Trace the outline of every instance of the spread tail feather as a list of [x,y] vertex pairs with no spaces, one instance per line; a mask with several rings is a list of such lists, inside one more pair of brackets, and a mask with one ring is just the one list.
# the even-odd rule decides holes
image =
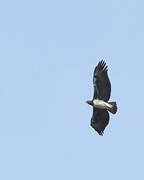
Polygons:
[[117,111],[117,106],[116,102],[108,102],[108,104],[112,105],[112,107],[108,109],[112,114],[115,114]]

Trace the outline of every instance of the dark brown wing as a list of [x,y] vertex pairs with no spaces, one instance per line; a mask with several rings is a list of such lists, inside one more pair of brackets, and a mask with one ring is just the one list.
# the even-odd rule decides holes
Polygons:
[[107,110],[100,109],[94,108],[93,109],[93,114],[91,120],[91,126],[97,131],[99,135],[103,135],[105,129],[109,122],[109,114]]
[[96,98],[106,101],[108,101],[110,97],[111,90],[111,86],[108,76],[107,72],[108,70],[105,62],[103,60],[99,62],[94,71],[93,79],[94,91],[94,95],[93,99],[97,99]]

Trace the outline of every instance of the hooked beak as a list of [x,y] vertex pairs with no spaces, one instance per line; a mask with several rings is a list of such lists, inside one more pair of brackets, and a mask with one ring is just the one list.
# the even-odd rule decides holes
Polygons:
[[93,105],[93,101],[91,100],[87,100],[86,103],[90,105]]

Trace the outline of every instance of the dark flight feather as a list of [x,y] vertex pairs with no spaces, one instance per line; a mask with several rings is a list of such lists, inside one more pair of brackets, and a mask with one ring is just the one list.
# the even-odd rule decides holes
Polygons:
[[99,62],[94,71],[93,78],[94,91],[94,95],[93,99],[97,99],[97,98],[101,100],[104,100],[106,102],[109,100],[111,92],[111,86],[108,76],[107,72],[108,70],[105,62],[103,60]]
[[97,131],[99,135],[103,135],[105,128],[108,124],[109,122],[109,114],[107,110],[101,109],[93,108],[93,114],[91,120],[91,126]]

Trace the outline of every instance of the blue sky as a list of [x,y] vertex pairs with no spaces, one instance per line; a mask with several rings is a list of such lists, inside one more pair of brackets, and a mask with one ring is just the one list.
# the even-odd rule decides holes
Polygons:
[[[143,8],[144,4],[142,0],[122,0],[96,1],[92,0],[86,1],[78,0],[68,1],[60,0],[48,1],[44,0],[38,1],[31,0],[19,1],[14,0],[0,1],[0,172],[0,179],[5,180],[50,180],[77,180],[81,179],[86,180],[90,179],[111,180],[140,179],[144,178],[143,170],[144,160],[143,154],[144,150],[143,140],[144,134],[143,128],[144,124],[142,112],[143,112],[143,94],[144,90],[143,79],[144,54],[143,56],[144,37]],[[111,100],[116,100],[118,105],[118,113],[115,115],[111,115],[110,124],[106,129],[103,137],[99,136],[90,126],[90,120],[92,113],[92,108],[85,103],[86,99],[91,99],[93,95],[92,78],[94,68],[101,59],[105,60],[109,67],[109,76],[112,83],[112,91]]]

